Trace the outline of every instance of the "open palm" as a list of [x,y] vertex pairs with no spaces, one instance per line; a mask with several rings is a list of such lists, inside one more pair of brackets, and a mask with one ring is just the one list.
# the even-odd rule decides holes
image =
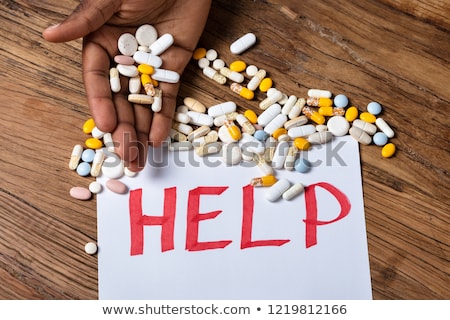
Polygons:
[[206,22],[210,6],[211,0],[126,0],[122,1],[102,0],[100,1],[84,1],[63,23],[46,29],[43,33],[44,39],[54,42],[64,42],[83,37],[83,77],[88,104],[97,127],[104,132],[112,132],[117,152],[131,171],[141,170],[145,166],[148,144],[159,146],[168,136],[176,103],[179,84],[159,83],[163,93],[163,106],[161,112],[154,113],[146,106],[127,102],[128,86],[126,79],[122,79],[122,90],[118,93],[111,93],[108,77],[112,59],[118,53],[117,40],[121,34],[128,32],[133,34],[141,24],[152,24],[158,31],[159,35],[170,32],[175,40],[174,45],[160,55],[163,61],[162,68],[182,73],[190,59]]

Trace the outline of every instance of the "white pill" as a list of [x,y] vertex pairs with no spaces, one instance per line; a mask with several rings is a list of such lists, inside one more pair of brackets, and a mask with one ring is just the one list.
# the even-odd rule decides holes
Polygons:
[[259,108],[263,110],[265,110],[272,105],[278,102],[282,99],[283,95],[284,94],[280,91],[275,89],[275,91],[272,91],[270,95],[268,95],[266,99],[262,100],[259,105]]
[[128,83],[129,91],[130,93],[135,94],[139,93],[141,89],[141,81],[139,76],[135,76],[137,77],[132,77],[130,78]]
[[256,43],[256,38],[255,34],[251,33],[247,33],[235,41],[230,45],[230,49],[231,53],[236,54],[240,54],[244,52],[244,51],[248,49]]
[[350,125],[348,121],[342,116],[332,116],[327,122],[327,129],[335,136],[343,136],[347,134],[350,127]]
[[138,43],[136,39],[132,34],[128,33],[124,33],[119,37],[118,42],[118,49],[120,53],[127,56],[131,56],[136,52],[138,47]]
[[369,145],[372,141],[372,139],[370,135],[366,132],[359,128],[352,126],[349,130],[350,135],[356,140],[360,143],[365,145]]
[[212,64],[212,67],[216,70],[220,70],[223,66],[224,68],[225,64],[224,60],[220,59],[215,59]]
[[258,71],[258,67],[257,67],[254,65],[250,65],[248,66],[247,66],[246,70],[246,74],[250,77],[251,77],[255,76]]
[[116,67],[119,73],[124,76],[129,77],[135,77],[139,75],[139,73],[137,67],[133,65],[126,65],[118,64]]
[[212,116],[213,117],[217,117],[221,115],[223,115],[236,111],[237,106],[235,105],[237,104],[231,101],[227,102],[221,103],[210,107],[209,109],[208,107],[208,115]]
[[124,172],[125,176],[131,177],[135,177],[138,173],[130,170],[128,167],[124,167]]
[[386,122],[385,120],[381,118],[377,118],[375,123],[377,124],[375,125],[379,127],[378,128],[390,138],[394,137],[394,132],[391,128]]
[[189,135],[193,130],[193,128],[189,125],[187,124],[174,122],[172,126],[172,128],[186,135]]
[[158,56],[166,50],[174,43],[174,39],[172,35],[167,33],[165,34],[164,34],[149,46],[151,54]]
[[305,124],[307,125],[304,125],[292,128],[288,130],[288,135],[293,139],[299,137],[303,137],[308,136],[316,132],[316,129],[314,125],[310,124]]
[[229,132],[228,128],[222,125],[219,129],[218,132],[218,134],[219,140],[226,144],[236,142],[237,140],[232,137]]
[[284,124],[287,120],[287,116],[283,114],[279,114],[273,119],[264,127],[264,131],[268,133],[270,135],[276,130],[279,128],[282,128]]
[[204,145],[200,147],[194,148],[195,152],[198,156],[204,156],[217,153],[221,150],[222,145],[218,142],[213,142]]
[[284,167],[284,163],[290,147],[288,142],[286,141],[281,141],[283,142],[279,142],[275,150],[272,160],[272,167],[276,169],[281,169]]
[[331,92],[327,90],[317,89],[309,89],[307,94],[308,94],[309,97],[316,97],[331,98],[332,94]]
[[133,58],[137,64],[146,64],[151,66],[155,68],[159,68],[162,64],[162,59],[159,57],[150,53],[149,53],[142,51],[136,51],[138,52],[134,53]]
[[239,144],[242,149],[252,153],[259,154],[263,154],[265,151],[265,146],[261,141],[257,140],[254,136],[244,132],[241,136],[241,139],[239,140]]
[[299,195],[304,191],[304,187],[303,184],[299,183],[296,183],[293,185],[287,190],[282,194],[283,199],[286,200],[290,200]]
[[[93,160],[90,172],[90,174],[92,177],[96,177],[100,174],[102,165],[103,165],[104,160],[105,156],[103,150],[104,149],[98,149],[96,152],[96,153]],[[107,135],[106,133],[104,137]]]
[[328,142],[332,140],[333,134],[329,131],[319,131],[321,132],[316,132],[308,136],[308,141],[312,144],[323,144]]
[[213,124],[213,117],[210,116],[210,115],[198,112],[192,111],[188,111],[187,114],[190,118],[190,123],[199,126],[207,126],[211,127]]
[[118,68],[111,68],[109,73],[110,75],[110,87],[112,92],[116,93],[120,91],[121,89],[121,85],[119,75],[119,71],[116,69]]
[[355,119],[352,123],[352,125],[356,127],[361,129],[366,132],[370,135],[374,135],[375,134],[377,130],[377,126],[375,124],[369,123],[365,121],[359,119]]
[[191,142],[189,141],[181,141],[179,142],[171,142],[169,145],[169,150],[172,151],[188,151],[194,148]]
[[69,163],[69,168],[72,170],[76,170],[77,167],[81,158],[83,152],[83,148],[81,145],[77,144],[76,144],[73,149],[71,155],[71,157]]
[[111,179],[117,179],[123,176],[124,172],[124,167],[123,163],[119,157],[111,154],[111,155],[106,158],[103,162],[101,169],[102,173],[107,177]]
[[329,131],[327,125],[323,124],[319,124],[321,125],[316,125],[316,131],[321,132],[325,131]]
[[135,37],[139,45],[148,47],[157,40],[158,36],[157,30],[151,25],[147,24],[145,24],[141,26],[136,30]]
[[230,143],[222,146],[221,155],[222,155],[222,159],[225,164],[229,166],[232,165],[236,165],[240,163],[242,159],[242,154],[241,149],[237,143]]
[[96,194],[100,192],[101,192],[102,188],[102,186],[99,182],[95,181],[94,181],[89,184],[89,191],[90,189],[91,193]]
[[288,120],[290,121],[285,122],[284,126],[286,130],[306,124],[308,122],[308,118],[305,116],[300,116],[295,118]]
[[285,191],[286,191],[290,188],[291,184],[287,179],[279,179],[275,184],[268,188],[268,189],[265,195],[266,200],[273,202],[279,199]]
[[203,69],[209,66],[210,65],[210,61],[209,60],[205,58],[202,58],[198,60],[198,66],[202,69]]
[[152,111],[155,112],[160,112],[162,108],[162,90],[158,89],[155,89],[156,94],[155,92],[154,100],[151,106]]
[[93,242],[88,242],[85,246],[85,252],[90,255],[94,255],[97,251],[98,249],[97,245]]
[[288,115],[292,108],[295,104],[297,102],[297,98],[295,95],[291,95],[286,102],[286,104],[285,102],[281,111],[282,114]]
[[206,53],[206,58],[210,61],[215,61],[213,60],[217,59],[218,55],[217,51],[213,49],[209,49]]
[[150,50],[148,46],[140,46],[142,45],[138,46],[138,51],[147,52],[145,53],[150,53]]
[[158,81],[170,83],[176,83],[178,82],[180,77],[178,73],[174,71],[162,69],[155,69],[153,74],[151,76],[153,79]]
[[265,126],[277,116],[281,111],[281,106],[278,104],[273,104],[262,113],[259,115],[258,120],[257,119],[259,125]]
[[175,112],[174,117],[173,119],[178,122],[187,124],[188,123],[190,122],[190,118],[188,114],[187,113]]
[[233,71],[226,67],[223,67],[219,69],[220,74],[221,74],[226,77],[232,81],[237,83],[241,83],[244,81],[244,77],[241,73]]
[[92,130],[91,134],[93,138],[102,139],[104,135],[106,133],[100,130],[95,126]]

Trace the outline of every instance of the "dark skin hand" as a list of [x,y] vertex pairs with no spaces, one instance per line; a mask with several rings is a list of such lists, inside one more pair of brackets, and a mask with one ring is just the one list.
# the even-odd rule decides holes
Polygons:
[[158,147],[168,136],[176,104],[176,98],[180,84],[160,83],[160,87],[163,92],[163,107],[159,113],[153,113],[148,106],[129,103],[127,99],[128,91],[127,79],[122,79],[122,90],[118,93],[111,93],[109,81],[109,71],[114,56],[118,54],[117,41],[121,34],[128,33],[134,34],[137,28],[144,24],[151,24],[157,29],[159,35],[170,33],[175,39],[174,44],[160,56],[164,62],[161,68],[176,71],[181,75],[189,61],[205,26],[212,0],[84,0],[66,20],[43,31],[43,37],[49,42],[64,42],[83,37],[82,63],[83,67],[83,79],[89,107],[97,127],[102,131],[112,133],[117,152],[129,169],[136,172],[142,170],[145,165],[147,157],[148,145]]

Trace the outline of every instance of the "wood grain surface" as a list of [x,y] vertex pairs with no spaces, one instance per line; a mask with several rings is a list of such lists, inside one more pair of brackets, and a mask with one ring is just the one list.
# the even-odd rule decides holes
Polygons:
[[[392,140],[399,148],[392,159],[383,159],[377,146],[361,146],[363,186],[373,293],[374,299],[450,299],[449,235],[450,205],[449,197],[450,35],[450,2],[433,0],[291,1],[236,1],[214,0],[208,22],[198,45],[217,50],[221,58],[228,62],[235,60],[228,48],[230,43],[245,32],[254,32],[258,38],[257,45],[242,55],[242,59],[267,70],[273,79],[275,87],[288,94],[304,96],[309,88],[320,88],[347,95],[353,104],[363,111],[369,101],[379,101],[384,107],[383,117],[397,133]],[[77,6],[78,2],[71,0],[18,1],[2,0],[0,4],[0,60],[2,80],[0,86],[0,151],[0,299],[97,299],[97,258],[84,253],[84,243],[96,240],[96,201],[77,201],[69,197],[68,191],[74,185],[87,185],[90,178],[79,177],[67,167],[72,147],[87,138],[81,130],[82,123],[90,117],[81,76],[81,39],[60,44],[47,43],[40,34],[44,28],[61,20]],[[255,108],[264,95],[258,94],[254,102],[241,101],[227,86],[220,87],[204,77],[196,65],[191,62],[183,76],[179,97],[191,96],[201,98],[205,104],[234,99],[241,108]]]

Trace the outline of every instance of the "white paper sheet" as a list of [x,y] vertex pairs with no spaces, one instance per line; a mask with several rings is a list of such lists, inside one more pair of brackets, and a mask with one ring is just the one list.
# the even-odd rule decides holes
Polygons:
[[[153,162],[134,178],[122,177],[122,181],[128,185],[130,192],[124,195],[115,194],[106,189],[97,195],[98,223],[99,299],[182,299],[186,300],[209,299],[372,299],[358,143],[348,136],[334,139],[332,143],[316,146],[307,153],[308,160],[314,164],[312,170],[304,174],[283,169],[275,171],[277,178],[285,178],[293,183],[300,182],[307,186],[307,191],[291,201],[280,200],[272,203],[264,199],[267,188],[248,187],[250,179],[262,175],[256,166],[243,163],[239,166],[228,167],[221,162],[219,155],[200,158],[192,152],[169,152],[158,149],[148,151]],[[168,217],[175,217],[172,224],[168,218],[161,227],[163,211]],[[99,176],[98,181],[104,185],[107,179]],[[160,225],[147,225],[151,220]]]

